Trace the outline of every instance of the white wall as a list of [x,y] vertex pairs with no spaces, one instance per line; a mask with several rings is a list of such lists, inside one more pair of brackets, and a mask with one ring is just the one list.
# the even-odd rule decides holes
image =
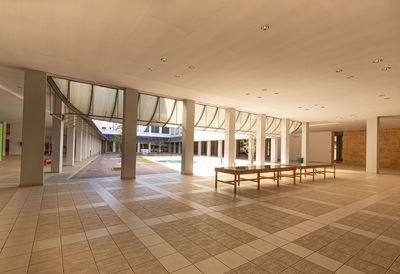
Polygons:
[[[332,131],[325,131],[323,132],[310,132],[309,137],[310,138],[309,145],[310,146],[309,151],[309,162],[324,162],[328,163],[332,162]],[[290,161],[296,161],[301,155],[301,136],[295,137],[294,136],[290,138]]]
[[22,147],[20,144],[21,141],[22,143],[22,123],[14,123],[10,124],[10,137],[9,154],[12,155],[21,155],[22,151]]

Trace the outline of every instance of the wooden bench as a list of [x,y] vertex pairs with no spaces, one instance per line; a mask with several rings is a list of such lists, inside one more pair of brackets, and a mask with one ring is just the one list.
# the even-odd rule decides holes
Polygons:
[[292,164],[286,165],[284,166],[289,166],[296,167],[297,171],[296,176],[300,178],[300,184],[302,181],[302,176],[306,177],[307,175],[312,176],[312,179],[314,182],[316,175],[321,174],[324,176],[324,181],[326,178],[326,174],[329,173],[333,174],[333,177],[336,178],[336,164],[334,163],[309,163],[307,164]]
[[51,164],[52,160],[51,162],[51,159],[44,159],[44,166],[48,166],[46,165]]

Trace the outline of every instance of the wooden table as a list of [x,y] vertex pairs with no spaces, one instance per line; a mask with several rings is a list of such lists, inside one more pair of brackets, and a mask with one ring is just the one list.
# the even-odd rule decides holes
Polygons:
[[[293,178],[293,183],[296,184],[296,174],[297,166],[284,166],[277,164],[270,164],[272,165],[256,166],[255,165],[249,166],[225,167],[215,167],[215,188],[217,189],[218,182],[234,185],[234,193],[236,194],[237,190],[237,186],[240,186],[240,182],[247,181],[256,182],[258,190],[260,190],[260,179],[272,179],[277,182],[278,188],[281,177],[286,177]],[[218,173],[223,173],[230,174],[234,176],[234,180],[222,180],[218,179]],[[256,174],[257,178],[244,178],[240,175],[249,175],[252,174]],[[267,176],[262,176],[263,173],[273,173],[273,175]],[[281,173],[286,171],[291,171],[291,174]]]
[[[328,173],[332,173],[334,178],[336,178],[336,164],[334,163],[310,163],[306,164],[305,163],[301,164],[294,164],[284,165],[287,166],[297,167],[295,168],[299,171],[297,173],[296,171],[296,176],[300,178],[300,184],[302,181],[302,176],[306,177],[307,175],[312,176],[313,181],[314,181],[317,174],[323,174],[324,176],[324,181],[326,178],[326,174]],[[329,169],[331,170],[326,170]]]

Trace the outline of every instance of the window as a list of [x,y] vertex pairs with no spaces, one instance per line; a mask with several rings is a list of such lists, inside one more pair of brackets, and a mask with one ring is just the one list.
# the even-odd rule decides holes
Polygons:
[[159,133],[159,127],[154,127],[154,125],[151,129],[151,132],[154,133]]
[[169,134],[170,130],[168,129],[170,128],[162,127],[162,133],[165,134]]
[[149,132],[149,127],[147,125],[144,131],[145,132]]

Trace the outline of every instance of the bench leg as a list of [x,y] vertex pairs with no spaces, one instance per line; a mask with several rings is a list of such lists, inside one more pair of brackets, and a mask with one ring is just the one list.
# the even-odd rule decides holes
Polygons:
[[302,169],[300,167],[300,183],[302,183]]
[[259,191],[260,189],[260,173],[257,173],[257,181],[258,187],[257,187]]
[[326,178],[326,168],[324,166],[324,181]]
[[296,169],[294,169],[293,172],[293,183],[296,184]]
[[334,166],[334,178],[336,178],[336,166]]
[[217,189],[218,177],[218,172],[216,172],[215,175],[215,189]]
[[313,182],[315,179],[315,168],[313,168],[312,170]]
[[237,176],[235,173],[234,178],[234,194],[238,193],[237,192]]
[[240,186],[240,174],[238,174],[238,186]]
[[277,171],[277,187],[279,187],[280,179],[280,171]]

